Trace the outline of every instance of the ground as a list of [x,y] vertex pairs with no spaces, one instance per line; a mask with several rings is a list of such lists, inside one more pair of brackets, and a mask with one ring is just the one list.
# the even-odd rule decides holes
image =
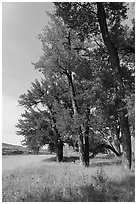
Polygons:
[[94,159],[90,159],[90,167],[87,168],[79,164],[78,155],[76,154],[70,154],[64,156],[64,162],[59,164],[60,163],[55,162],[55,155],[31,155],[9,156],[3,156],[2,162],[3,162],[2,170],[3,170],[2,190],[3,202],[42,202],[55,201],[57,202],[64,201],[76,202],[74,201],[84,202],[88,201],[93,202],[112,202],[133,202],[135,199],[135,184],[134,165],[130,172],[126,172],[123,168],[121,164],[121,158],[115,157],[113,155],[109,156],[100,154]]

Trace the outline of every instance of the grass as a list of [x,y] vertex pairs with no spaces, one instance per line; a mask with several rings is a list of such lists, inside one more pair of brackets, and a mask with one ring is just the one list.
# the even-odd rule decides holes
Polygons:
[[3,202],[67,202],[119,202],[134,202],[135,194],[135,181],[134,172],[129,173],[124,171],[119,162],[114,164],[111,160],[110,166],[103,163],[99,166],[94,165],[96,164],[95,159],[89,168],[86,168],[78,163],[72,163],[66,160],[66,162],[59,164],[53,161],[47,160],[49,161],[43,160],[39,166],[35,166],[29,167],[19,168],[15,170],[8,170],[3,172],[2,188],[3,192]]

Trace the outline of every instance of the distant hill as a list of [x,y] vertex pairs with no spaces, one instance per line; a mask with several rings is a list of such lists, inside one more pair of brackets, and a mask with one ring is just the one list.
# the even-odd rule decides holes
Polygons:
[[2,143],[2,155],[18,154],[23,154],[28,152],[27,148],[24,147],[19,145],[14,145],[6,143]]
[[11,148],[15,149],[16,148],[22,150],[26,149],[26,148],[20,145],[14,145],[6,143],[2,143],[2,148],[8,148],[13,149]]
[[[30,150],[26,147],[24,147],[20,145],[14,145],[6,143],[2,143],[2,155],[9,155],[24,154],[35,154],[34,152]],[[39,152],[39,154],[48,154],[50,153],[48,149],[45,149],[41,148]]]

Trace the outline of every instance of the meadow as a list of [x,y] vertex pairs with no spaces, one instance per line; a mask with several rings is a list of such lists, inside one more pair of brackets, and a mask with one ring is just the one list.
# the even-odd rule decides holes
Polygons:
[[[65,202],[98,202],[133,202],[135,199],[135,184],[134,167],[130,173],[123,170],[120,159],[116,157],[112,158],[108,158],[104,156],[99,155],[94,159],[90,160],[90,167],[86,168],[79,163],[77,155],[73,156],[65,157],[63,163],[56,163],[54,155],[19,155],[17,156],[3,156],[3,164],[2,187],[2,201],[5,202]],[[75,160],[75,163],[71,162]]]

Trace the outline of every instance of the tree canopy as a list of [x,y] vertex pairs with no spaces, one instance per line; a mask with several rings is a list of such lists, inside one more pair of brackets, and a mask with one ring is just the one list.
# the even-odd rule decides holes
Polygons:
[[[134,135],[134,92],[135,62],[134,58],[135,50],[135,23],[132,19],[132,26],[123,25],[123,21],[127,18],[127,12],[128,8],[126,3],[118,2],[108,2],[104,3],[94,2],[55,2],[55,14],[47,13],[51,19],[49,25],[44,28],[42,33],[38,35],[42,45],[43,54],[37,63],[33,63],[34,67],[43,73],[43,80],[40,82],[36,81],[32,83],[32,88],[25,94],[21,95],[19,103],[27,109],[23,116],[26,120],[19,120],[18,128],[22,130],[17,134],[24,134],[29,144],[36,138],[37,144],[42,145],[54,141],[55,143],[59,140],[73,144],[78,144],[84,162],[87,166],[89,163],[89,151],[95,149],[95,144],[108,147],[105,141],[109,142],[110,134],[110,130],[113,141],[117,141],[123,145],[123,155],[124,161],[129,168],[131,167],[131,144],[130,133]],[[111,151],[113,149],[112,144],[109,143]]]

